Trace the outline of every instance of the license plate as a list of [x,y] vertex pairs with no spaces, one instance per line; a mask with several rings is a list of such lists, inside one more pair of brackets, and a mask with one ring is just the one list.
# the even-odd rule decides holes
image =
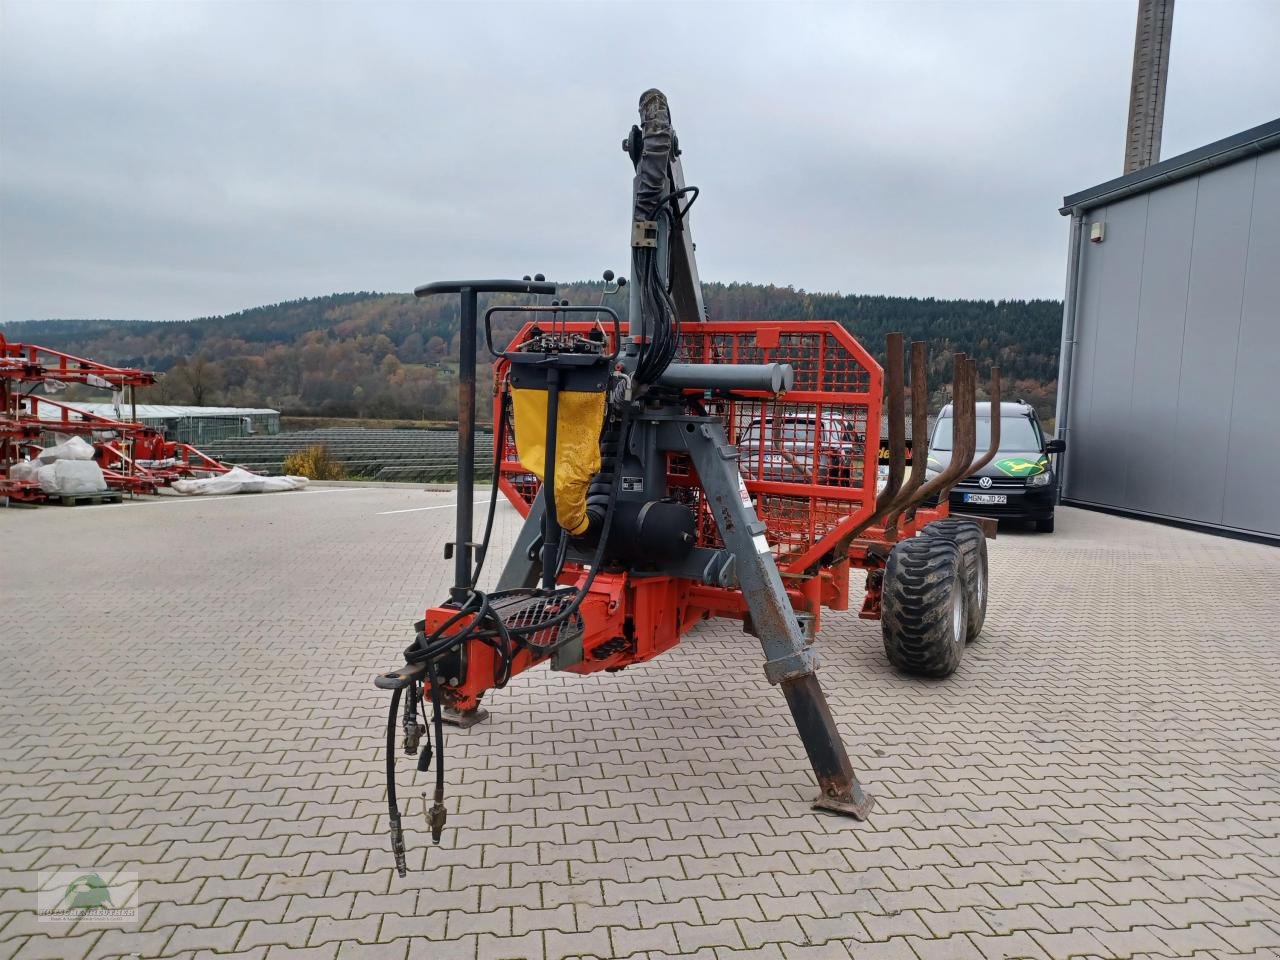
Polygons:
[[1008,498],[1006,494],[982,494],[964,493],[962,502],[974,504],[983,504],[992,505],[1007,504]]

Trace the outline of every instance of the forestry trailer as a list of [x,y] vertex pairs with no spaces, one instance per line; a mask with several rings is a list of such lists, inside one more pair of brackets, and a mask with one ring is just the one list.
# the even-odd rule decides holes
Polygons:
[[[851,569],[866,571],[860,617],[881,620],[885,651],[893,667],[921,676],[947,677],[983,626],[987,593],[986,544],[993,524],[947,518],[948,489],[993,456],[1000,440],[994,422],[990,449],[975,463],[975,361],[954,357],[955,457],[934,476],[922,449],[927,431],[926,345],[889,334],[885,369],[838,323],[829,321],[729,322],[706,319],[688,215],[699,189],[686,185],[666,97],[652,89],[640,97],[640,122],[622,143],[634,167],[628,321],[604,305],[570,305],[543,279],[430,282],[415,294],[460,296],[459,472],[456,540],[445,549],[455,566],[449,599],[426,610],[401,667],[377,675],[376,686],[392,692],[385,739],[391,841],[398,871],[405,872],[405,849],[394,779],[396,737],[423,773],[435,762],[435,797],[427,818],[435,842],[445,825],[442,724],[468,726],[483,719],[482,696],[536,665],[582,674],[618,670],[663,654],[703,618],[734,617],[761,643],[766,679],[781,688],[820,788],[814,807],[862,820],[873,804],[860,787],[818,679],[815,645],[822,609],[847,610]],[[495,364],[495,478],[483,539],[473,544],[473,460],[477,338],[482,322]],[[493,591],[479,586],[499,490],[524,517],[523,527]],[[493,317],[505,313],[526,318],[523,328],[506,347],[493,343]],[[479,316],[480,294],[532,294],[535,303],[490,306]],[[913,456],[906,469],[906,367],[910,365]],[[999,374],[991,370],[990,400],[999,403]],[[435,745],[422,742],[430,709]]]

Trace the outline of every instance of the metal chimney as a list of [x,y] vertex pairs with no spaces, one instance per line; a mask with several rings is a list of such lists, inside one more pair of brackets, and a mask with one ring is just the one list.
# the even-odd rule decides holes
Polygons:
[[1169,57],[1174,0],[1139,0],[1136,30],[1124,167],[1125,174],[1151,165],[1159,161]]

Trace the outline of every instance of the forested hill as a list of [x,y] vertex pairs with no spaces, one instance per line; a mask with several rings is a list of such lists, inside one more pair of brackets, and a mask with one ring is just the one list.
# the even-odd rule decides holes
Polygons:
[[[383,418],[446,419],[452,417],[458,321],[456,298],[362,292],[331,295],[254,308],[230,315],[182,321],[52,320],[7,324],[3,331],[10,340],[33,343],[107,362],[152,369],[167,374],[141,401],[278,407],[286,414]],[[705,283],[704,292],[710,318],[729,320],[836,319],[883,360],[884,334],[896,330],[931,343],[931,384],[941,385],[949,375],[946,357],[960,349],[978,358],[981,377],[993,361],[1002,365],[1008,397],[1018,396],[1034,404],[1043,416],[1051,416],[1056,382],[1061,315],[1061,303],[1049,300],[1017,301],[941,300],[882,296],[822,294],[775,286]],[[598,282],[562,285],[559,292],[573,303],[596,304],[601,296]],[[499,324],[499,337],[504,343],[517,327],[513,317]],[[626,316],[625,291],[606,302]],[[508,296],[490,302],[516,302]]]

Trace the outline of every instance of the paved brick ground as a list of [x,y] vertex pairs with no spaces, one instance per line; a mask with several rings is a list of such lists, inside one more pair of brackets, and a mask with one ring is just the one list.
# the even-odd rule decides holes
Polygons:
[[[1006,533],[992,546],[992,606],[985,634],[950,681],[932,684],[895,676],[884,664],[877,625],[832,615],[822,636],[823,681],[867,787],[880,801],[874,820],[863,825],[810,812],[813,785],[780,696],[763,682],[752,642],[727,624],[708,625],[663,660],[616,674],[581,678],[537,670],[492,698],[490,723],[449,737],[450,826],[441,847],[429,848],[418,788],[402,763],[413,873],[397,880],[387,847],[380,750],[385,701],[369,684],[376,668],[397,662],[411,622],[449,579],[441,553],[452,511],[384,512],[451,503],[451,494],[344,488],[264,497],[0,513],[0,958],[160,957],[369,958],[759,957],[763,958],[1280,957],[1280,550],[1064,509],[1056,536]],[[138,922],[125,927],[41,924],[34,914],[37,871],[62,867],[132,869],[143,877]],[[509,544],[515,516],[504,506],[497,539]]]

